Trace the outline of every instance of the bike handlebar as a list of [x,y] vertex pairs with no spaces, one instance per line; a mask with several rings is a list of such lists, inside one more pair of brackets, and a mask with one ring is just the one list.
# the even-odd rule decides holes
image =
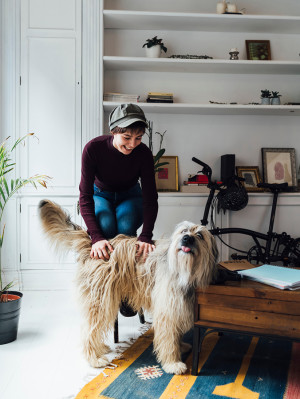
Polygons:
[[194,162],[199,164],[205,168],[206,168],[210,170],[212,169],[206,164],[202,161],[201,161],[195,157],[192,157],[192,161],[194,161]]
[[202,166],[203,166],[202,173],[205,174],[208,178],[210,183],[211,181],[212,169],[205,163],[194,157],[192,157],[192,161],[193,161],[198,164]]

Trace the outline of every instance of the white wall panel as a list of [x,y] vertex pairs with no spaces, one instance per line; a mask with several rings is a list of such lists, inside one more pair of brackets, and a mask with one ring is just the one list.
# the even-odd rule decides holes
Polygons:
[[29,0],[29,28],[50,29],[62,29],[71,30],[75,29],[76,21],[76,0]]
[[76,80],[74,64],[75,60],[75,39],[49,38],[29,38],[28,77],[28,130],[37,134],[39,140],[30,141],[28,157],[28,171],[30,175],[41,171],[53,177],[52,185],[56,187],[74,187],[76,183],[76,172],[78,168],[76,154],[76,144],[80,144],[76,138],[76,94]]

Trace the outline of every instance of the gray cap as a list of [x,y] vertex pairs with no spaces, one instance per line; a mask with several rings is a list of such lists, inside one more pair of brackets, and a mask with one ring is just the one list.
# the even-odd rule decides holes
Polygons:
[[113,109],[109,116],[109,125],[110,131],[117,126],[121,128],[126,127],[136,122],[143,122],[147,128],[148,124],[145,115],[143,111],[140,107],[135,104],[128,103],[130,104],[122,104]]

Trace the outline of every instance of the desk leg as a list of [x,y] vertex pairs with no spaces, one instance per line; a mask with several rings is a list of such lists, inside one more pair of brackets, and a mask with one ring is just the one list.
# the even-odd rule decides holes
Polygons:
[[193,335],[193,346],[192,365],[192,370],[191,374],[195,376],[198,374],[199,353],[200,351],[200,336],[201,330],[199,327],[195,326],[194,328]]

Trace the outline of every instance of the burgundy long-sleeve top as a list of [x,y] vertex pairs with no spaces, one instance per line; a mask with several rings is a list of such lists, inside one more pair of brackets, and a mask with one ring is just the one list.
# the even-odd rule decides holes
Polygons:
[[142,231],[138,239],[143,242],[152,243],[152,233],[158,210],[157,193],[155,182],[154,165],[152,153],[148,147],[143,143],[140,144],[128,155],[123,154],[113,146],[113,136],[104,135],[96,138],[87,143],[83,151],[82,158],[81,181],[79,187],[80,193],[80,197],[79,201],[81,214],[85,222],[93,244],[100,240],[106,239],[103,234],[96,220],[93,196],[94,192],[94,182],[97,187],[106,191],[117,192],[127,190],[134,186],[140,179],[142,189],[143,209],[143,226]]

